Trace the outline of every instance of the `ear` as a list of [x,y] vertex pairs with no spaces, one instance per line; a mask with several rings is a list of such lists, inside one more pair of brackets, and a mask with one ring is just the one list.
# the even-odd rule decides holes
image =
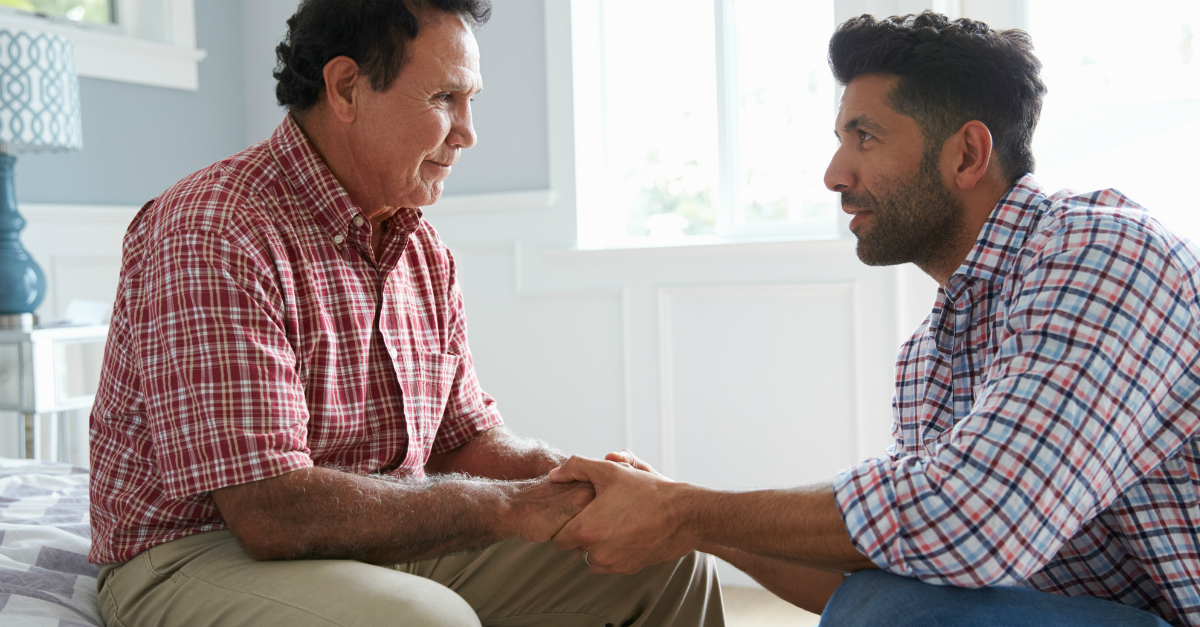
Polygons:
[[323,69],[323,75],[325,83],[325,102],[336,119],[344,123],[353,122],[356,117],[358,101],[357,91],[367,78],[359,75],[359,67],[354,60],[346,56],[339,56],[330,60]]
[[942,158],[944,166],[948,167],[949,177],[959,189],[972,189],[984,176],[990,163],[992,154],[992,136],[986,125],[976,119],[966,123],[953,135],[949,138],[944,146]]

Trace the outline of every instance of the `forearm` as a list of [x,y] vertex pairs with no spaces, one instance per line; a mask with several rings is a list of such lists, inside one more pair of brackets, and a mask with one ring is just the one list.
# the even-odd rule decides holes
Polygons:
[[481,433],[465,445],[442,455],[432,456],[426,470],[441,473],[464,473],[480,477],[511,480],[528,479],[545,476],[550,470],[562,464],[568,457],[541,440],[517,436],[502,425]]
[[847,572],[875,567],[852,543],[839,512],[831,486],[827,484],[787,489],[729,492],[681,484],[676,503],[680,524],[702,544],[724,546],[755,555],[792,562],[812,569],[836,572]]
[[462,476],[435,476],[420,481],[357,475],[328,468],[308,468],[278,477],[213,492],[213,497],[234,534],[255,559],[348,558],[373,563],[396,563],[473,549],[519,534],[519,508],[535,505],[527,497],[534,482],[501,482]]
[[844,579],[844,574],[813,569],[791,562],[755,555],[734,549],[716,545],[702,544],[698,549],[719,557],[746,573],[765,588],[785,600],[812,613],[821,614],[829,599]]

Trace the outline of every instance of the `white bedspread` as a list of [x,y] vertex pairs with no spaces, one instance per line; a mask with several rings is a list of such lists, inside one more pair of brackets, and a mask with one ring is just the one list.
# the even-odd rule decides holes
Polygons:
[[85,469],[64,464],[0,458],[0,625],[7,627],[77,627],[101,625],[96,598],[97,567],[86,560],[91,540],[88,513],[88,476]]

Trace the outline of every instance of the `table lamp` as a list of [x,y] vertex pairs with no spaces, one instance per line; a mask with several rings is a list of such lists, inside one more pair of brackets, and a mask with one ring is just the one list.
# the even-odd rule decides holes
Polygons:
[[18,212],[14,184],[15,153],[31,152],[61,152],[82,149],[82,139],[78,82],[75,69],[74,42],[62,36],[31,32],[0,30],[0,328],[29,328],[33,323],[33,313],[46,296],[45,274],[19,241],[19,233],[26,223]]

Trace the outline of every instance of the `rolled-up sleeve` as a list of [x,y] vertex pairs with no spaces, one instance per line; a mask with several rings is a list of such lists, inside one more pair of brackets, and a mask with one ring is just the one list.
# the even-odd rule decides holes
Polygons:
[[855,545],[881,569],[935,583],[971,587],[1016,584],[1044,567],[1067,541],[1132,485],[1173,455],[1198,432],[1196,402],[1200,387],[1194,286],[1161,242],[1132,228],[1057,233],[1054,246],[1022,259],[1009,291],[998,348],[968,414],[937,438],[928,456],[908,455],[868,460],[839,474],[835,481],[836,500]]

